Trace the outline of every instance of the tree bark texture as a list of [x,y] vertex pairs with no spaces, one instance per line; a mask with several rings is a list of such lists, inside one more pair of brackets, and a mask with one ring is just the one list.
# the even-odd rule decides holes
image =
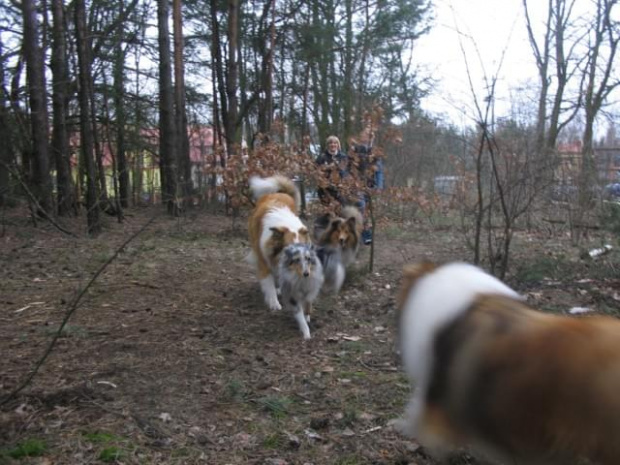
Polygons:
[[190,153],[187,116],[186,110],[184,52],[182,11],[182,4],[181,0],[173,0],[173,24],[174,46],[174,68],[175,80],[174,84],[175,94],[175,118],[177,138],[177,145],[179,157],[179,175],[184,203],[186,203],[193,191],[192,178],[192,169],[190,157]]
[[83,168],[86,176],[86,200],[88,232],[92,235],[96,235],[101,232],[100,211],[98,200],[96,172],[95,161],[93,157],[94,146],[93,137],[93,126],[91,120],[91,109],[89,99],[91,95],[92,78],[91,71],[91,64],[88,35],[86,24],[84,0],[75,0],[75,14],[76,40],[78,56],[79,80],[79,89],[78,94],[80,113],[81,152]]
[[67,125],[69,96],[69,78],[66,47],[67,41],[65,26],[65,13],[63,0],[52,0],[52,9],[53,19],[52,38],[53,42],[51,60],[51,64],[53,83],[52,99],[53,103],[53,126],[51,147],[56,169],[57,191],[57,208],[59,216],[72,216],[77,214],[77,206],[73,181],[71,175],[71,166],[69,144],[69,133]]
[[228,0],[228,55],[226,87],[226,93],[228,105],[228,113],[225,125],[225,134],[227,146],[227,156],[233,154],[233,147],[236,140],[238,109],[237,89],[238,81],[238,65],[237,58],[239,30],[238,24],[239,14],[239,0]]
[[49,148],[47,110],[45,82],[45,67],[43,54],[39,42],[38,22],[36,10],[36,4],[34,0],[22,0],[22,9],[24,32],[24,52],[26,60],[30,109],[30,122],[32,141],[32,169],[30,175],[31,188],[36,198],[40,208],[48,214],[52,214],[51,179],[49,165]]
[[174,113],[174,91],[172,81],[172,73],[170,43],[170,36],[168,22],[170,16],[168,0],[158,0],[158,31],[159,53],[159,109],[160,167],[162,182],[162,199],[167,208],[169,214],[176,216],[178,214],[177,207],[177,155],[176,133]]

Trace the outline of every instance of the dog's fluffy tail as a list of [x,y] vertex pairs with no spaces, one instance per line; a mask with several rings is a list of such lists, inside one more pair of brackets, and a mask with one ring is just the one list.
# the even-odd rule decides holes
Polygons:
[[322,238],[324,233],[328,229],[331,222],[335,216],[331,213],[326,213],[319,216],[314,220],[313,225],[313,236],[314,242],[318,244],[322,242]]
[[255,200],[257,200],[263,196],[268,194],[279,193],[284,193],[290,195],[295,201],[296,206],[299,210],[301,203],[301,199],[299,191],[292,180],[282,175],[275,175],[267,178],[261,178],[257,176],[252,176],[249,181],[250,189]]
[[351,218],[355,218],[355,225],[357,232],[361,232],[364,226],[364,221],[361,213],[357,207],[353,206],[346,206],[342,208],[341,217],[347,220]]

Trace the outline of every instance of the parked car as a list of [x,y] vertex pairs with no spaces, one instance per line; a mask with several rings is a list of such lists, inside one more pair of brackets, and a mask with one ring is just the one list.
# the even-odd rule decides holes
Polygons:
[[464,181],[464,177],[451,175],[452,176],[445,175],[443,176],[436,176],[433,181],[435,193],[439,195],[446,196],[454,196],[458,191],[459,187]]

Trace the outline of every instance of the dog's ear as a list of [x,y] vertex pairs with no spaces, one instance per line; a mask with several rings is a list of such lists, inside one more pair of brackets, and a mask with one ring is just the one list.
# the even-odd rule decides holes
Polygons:
[[304,227],[305,228],[300,228],[298,231],[298,233],[300,237],[300,242],[305,242],[309,242],[309,233],[308,229]]
[[350,216],[352,217],[347,218],[346,223],[347,226],[353,230],[355,230],[357,221],[356,220],[355,216]]
[[343,220],[342,219],[338,217],[334,217],[331,222],[329,226],[329,231],[332,232],[338,229],[342,223]]
[[415,264],[406,265],[403,269],[403,275],[400,293],[397,300],[397,307],[400,312],[411,290],[419,279],[423,276],[430,273],[435,270],[438,266],[432,262],[425,260]]
[[294,248],[289,246],[290,247],[285,247],[283,250],[285,255],[289,260],[293,258],[295,254],[295,250]]

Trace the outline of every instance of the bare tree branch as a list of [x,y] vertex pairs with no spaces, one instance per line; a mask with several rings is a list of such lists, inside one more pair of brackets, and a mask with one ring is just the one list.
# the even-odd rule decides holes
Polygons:
[[85,286],[76,296],[71,304],[54,336],[50,342],[46,350],[24,381],[20,384],[2,400],[0,400],[0,406],[5,405],[27,386],[28,386],[48,357],[51,353],[63,330],[69,320],[78,307],[78,305],[84,296],[97,279],[102,273],[116,258],[125,248],[128,244],[141,234],[155,220],[159,213],[156,213],[136,232],[130,236],[96,272]]

